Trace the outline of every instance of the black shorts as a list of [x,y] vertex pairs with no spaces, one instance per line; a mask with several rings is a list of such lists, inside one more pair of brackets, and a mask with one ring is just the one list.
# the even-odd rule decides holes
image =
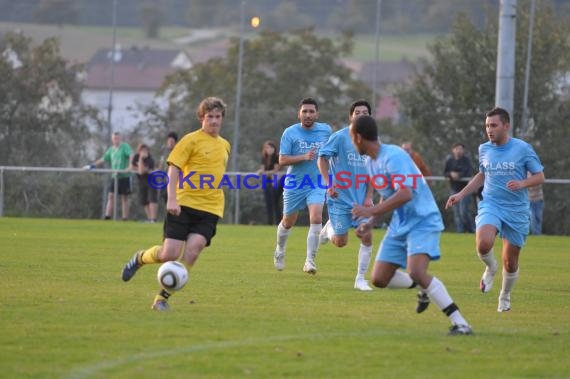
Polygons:
[[[118,181],[118,194],[123,195],[129,195],[131,192],[131,178],[129,177],[125,177],[123,178],[119,178]],[[113,177],[112,179],[109,186],[109,191],[107,192],[114,193],[114,186],[115,180]]]
[[188,235],[193,233],[202,235],[207,241],[206,246],[210,245],[211,239],[216,235],[216,228],[219,218],[218,216],[208,212],[194,209],[189,207],[181,206],[181,213],[177,216],[167,213],[167,214],[164,224],[164,238],[168,238],[177,240],[186,241],[188,237]]
[[139,178],[139,183],[138,181],[139,186],[138,191],[140,204],[144,206],[148,205],[150,203],[157,203],[158,191],[157,189],[151,187],[148,181],[148,175],[145,176]]

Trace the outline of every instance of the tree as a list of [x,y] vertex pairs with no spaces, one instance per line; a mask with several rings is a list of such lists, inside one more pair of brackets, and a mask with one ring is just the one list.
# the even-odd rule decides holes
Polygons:
[[[263,140],[269,139],[279,140],[284,129],[297,121],[296,115],[298,102],[303,98],[310,96],[316,98],[320,105],[320,119],[339,127],[347,122],[348,106],[354,100],[370,92],[365,84],[354,79],[351,71],[340,62],[341,57],[349,56],[352,50],[352,37],[349,33],[333,39],[317,36],[311,28],[288,35],[264,31],[258,37],[245,41],[243,55],[243,85],[241,100],[241,115],[238,166],[239,170],[255,171],[259,165],[259,154]],[[227,102],[229,107],[221,134],[231,141],[234,128],[233,117],[235,110],[238,52],[239,41],[234,39],[225,57],[213,59],[205,63],[195,65],[191,69],[177,72],[167,79],[161,93],[170,99],[168,111],[162,112],[157,108],[149,108],[149,120],[139,129],[146,135],[152,135],[161,141],[168,130],[188,131],[199,126],[195,116],[195,110],[200,100],[207,96],[219,96]]]
[[[6,34],[0,41],[0,165],[78,167],[86,163],[86,148],[90,134],[87,126],[87,122],[97,122],[94,109],[83,106],[80,101],[81,86],[77,79],[82,67],[65,61],[60,55],[58,42],[54,39],[48,39],[36,47],[32,45],[32,40],[19,34]],[[100,192],[99,181],[94,177],[86,178],[59,173],[49,176],[45,174],[15,175],[6,180],[5,202],[20,215],[40,215],[44,216],[65,215],[70,217],[93,216],[93,210],[99,210],[98,200]],[[79,205],[68,200],[78,200],[80,195],[85,195]]]
[[[409,119],[410,132],[416,137],[415,143],[431,162],[442,162],[452,143],[461,141],[476,159],[477,146],[486,140],[483,127],[485,111],[493,107],[495,98],[498,22],[496,17],[489,17],[483,29],[478,29],[464,16],[459,16],[454,25],[451,34],[440,38],[429,48],[431,59],[424,62],[414,81],[400,90],[399,95],[405,116]],[[520,1],[517,11],[515,101],[513,120],[515,137],[523,136],[532,143],[542,159],[547,177],[570,177],[570,161],[564,151],[563,138],[569,134],[561,121],[565,117],[570,117],[568,103],[569,99],[556,90],[561,84],[561,76],[570,72],[570,22],[556,16],[550,7],[538,2],[532,50],[533,56],[530,76],[529,107],[533,127],[526,131],[520,130],[524,87],[524,74],[528,33],[528,1]],[[547,205],[546,230],[551,233],[568,229],[568,221],[565,226],[553,221],[563,219],[558,210],[550,209]],[[546,196],[553,196],[550,201],[558,202],[558,197],[547,188]]]
[[1,164],[54,165],[77,165],[83,157],[80,148],[88,135],[86,124],[94,111],[80,104],[81,87],[77,80],[82,68],[80,65],[70,64],[60,56],[58,42],[54,39],[47,39],[39,46],[32,46],[32,40],[19,34],[7,34],[0,42],[0,84],[0,160]]
[[159,32],[161,26],[164,21],[164,13],[163,6],[159,3],[155,1],[145,1],[139,6],[139,10],[140,16],[143,26],[144,31],[147,38],[158,38]]

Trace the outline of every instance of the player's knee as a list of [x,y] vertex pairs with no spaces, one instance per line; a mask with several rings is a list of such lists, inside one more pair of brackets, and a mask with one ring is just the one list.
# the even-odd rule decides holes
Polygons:
[[421,269],[411,268],[410,267],[409,274],[412,280],[416,283],[421,283],[424,281],[426,273],[425,270]]
[[347,245],[348,239],[345,237],[333,237],[332,241],[335,246],[339,247],[343,247]]
[[390,280],[389,279],[389,278],[382,277],[381,275],[373,275],[371,279],[372,284],[376,287],[379,288],[386,288]]
[[163,262],[172,261],[177,260],[180,255],[180,250],[175,248],[166,248],[165,250],[164,246],[159,253],[160,260]]
[[479,240],[477,242],[477,252],[480,254],[484,255],[490,252],[493,247],[495,241]]
[[510,259],[504,259],[503,263],[503,267],[505,271],[509,273],[513,273],[517,271],[518,269],[518,261]]

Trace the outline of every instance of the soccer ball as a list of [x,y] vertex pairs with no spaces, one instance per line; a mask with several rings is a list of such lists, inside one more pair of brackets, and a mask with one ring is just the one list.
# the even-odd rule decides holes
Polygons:
[[177,261],[170,261],[161,265],[158,270],[157,274],[157,278],[160,286],[166,290],[176,291],[182,289],[188,281],[188,272],[185,266],[181,263]]

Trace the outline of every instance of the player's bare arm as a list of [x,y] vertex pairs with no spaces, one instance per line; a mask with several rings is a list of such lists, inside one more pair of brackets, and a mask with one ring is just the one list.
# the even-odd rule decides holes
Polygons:
[[168,169],[168,174],[169,182],[167,188],[167,200],[166,209],[168,213],[178,216],[182,210],[177,202],[176,192],[178,185],[179,174],[181,170],[176,166],[170,163]]
[[371,207],[367,207],[362,205],[355,205],[352,210],[352,214],[356,217],[360,217],[371,218],[375,216],[380,216],[384,214],[400,207],[404,204],[412,199],[412,191],[408,188],[403,187],[397,190],[394,194],[384,201],[376,205]]
[[472,193],[476,191],[483,185],[485,178],[484,173],[480,172],[474,176],[464,188],[460,192],[449,197],[445,207],[446,210],[459,202],[464,198]]
[[362,238],[366,236],[367,234],[371,233],[373,227],[376,223],[376,219],[375,217],[371,217],[367,222],[360,223],[359,226],[355,229],[355,233],[358,238]]
[[317,151],[315,147],[304,154],[292,156],[290,155],[280,155],[279,158],[279,164],[282,166],[292,165],[300,163],[306,161],[314,160],[317,155]]
[[332,183],[329,183],[329,169],[330,167],[328,158],[324,157],[319,157],[317,161],[317,165],[323,182],[327,189],[327,195],[332,198],[338,197],[338,193]]
[[373,200],[373,195],[375,191],[375,190],[372,184],[372,181],[369,180],[367,184],[367,190],[363,204],[366,207],[371,207],[374,205]]
[[538,185],[544,183],[545,179],[544,173],[540,172],[532,175],[523,180],[519,181],[512,180],[507,183],[507,188],[513,191],[522,189]]

